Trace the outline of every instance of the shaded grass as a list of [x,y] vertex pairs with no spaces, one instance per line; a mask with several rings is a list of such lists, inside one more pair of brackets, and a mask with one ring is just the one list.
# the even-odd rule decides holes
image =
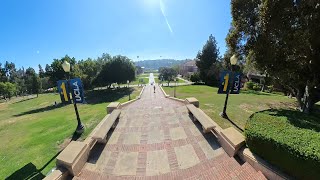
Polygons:
[[[227,113],[230,119],[243,129],[244,129],[246,122],[250,115],[256,112],[272,108],[295,108],[295,99],[290,99],[285,96],[273,94],[266,93],[252,94],[249,92],[245,92],[241,91],[239,95],[230,95],[227,108]],[[176,87],[176,94],[178,98],[184,99],[188,97],[194,97],[198,99],[200,103],[200,108],[216,122],[223,128],[226,128],[232,126],[230,122],[220,117],[218,113],[222,112],[225,100],[225,94],[217,94],[218,88],[201,85],[191,85],[187,86],[180,86]],[[167,94],[173,96],[174,87],[163,87]]]
[[[40,94],[39,97],[28,100],[21,98],[20,101],[10,101],[6,103],[1,103],[0,108],[0,179],[3,179],[23,167],[27,164],[32,163],[39,169],[49,161],[53,157],[57,154],[70,139],[76,127],[77,123],[73,105],[62,106],[58,108],[54,108],[54,102],[60,102],[60,96],[52,93],[50,94]],[[131,96],[134,98],[139,95],[141,88],[135,87],[133,91],[126,88],[121,89],[118,91],[110,91],[106,90],[87,92],[87,100],[89,104],[78,104],[78,107],[81,120],[86,128],[84,133],[80,139],[84,139],[101,120],[106,114],[106,107],[111,101],[128,102],[128,92],[131,91]],[[54,160],[48,166],[43,169],[42,173],[45,174],[56,165]]]

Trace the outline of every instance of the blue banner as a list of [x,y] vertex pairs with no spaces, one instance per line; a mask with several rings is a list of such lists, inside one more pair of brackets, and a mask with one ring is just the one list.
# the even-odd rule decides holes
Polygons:
[[239,94],[241,86],[241,74],[236,72],[237,73],[233,73],[229,71],[222,71],[220,75],[220,83],[219,87],[218,94],[225,94],[229,92],[230,90],[230,94]]
[[226,94],[229,90],[230,86],[229,84],[231,73],[230,71],[224,71],[220,73],[220,83],[219,87],[218,94]]
[[70,94],[69,89],[68,81],[66,80],[60,80],[57,83],[57,87],[59,95],[60,93],[61,102],[67,104],[67,103],[70,104],[71,102]]
[[239,94],[241,86],[241,74],[239,73],[234,73],[233,76],[233,84],[230,94]]
[[80,79],[81,78],[74,78],[76,79],[71,79],[69,80],[71,88],[71,92],[73,100],[77,103],[85,103],[84,96],[84,92],[82,83]]

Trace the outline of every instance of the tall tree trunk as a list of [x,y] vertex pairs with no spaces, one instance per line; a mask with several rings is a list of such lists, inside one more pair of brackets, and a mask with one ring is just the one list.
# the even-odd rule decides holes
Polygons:
[[301,112],[308,114],[311,112],[313,108],[315,103],[314,98],[314,90],[309,86],[311,85],[307,84],[304,90],[298,90],[298,92],[296,96],[300,109]]

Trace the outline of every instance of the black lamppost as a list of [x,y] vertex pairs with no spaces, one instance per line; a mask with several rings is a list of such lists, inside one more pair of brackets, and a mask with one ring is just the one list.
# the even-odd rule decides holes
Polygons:
[[163,87],[163,76],[159,77],[161,78],[161,83]]
[[129,94],[129,102],[131,100],[130,93],[129,85],[130,81],[128,79],[127,81]]
[[[85,128],[83,124],[81,122],[78,111],[75,99],[74,100],[74,96],[72,96],[74,108],[76,115],[77,121],[78,125],[77,123],[76,133],[81,134],[82,134]],[[71,65],[67,61],[63,61],[65,62],[62,65],[63,69],[68,75],[68,81],[67,79],[68,83],[69,90],[72,94],[71,90],[72,92],[70,81],[70,69]]]
[[176,93],[177,79],[175,77],[174,79],[175,84],[174,89],[174,97],[176,97]]
[[[230,92],[233,89],[231,89],[233,86],[233,81],[234,71],[234,67],[237,63],[238,59],[237,59],[236,55],[234,55],[230,58],[231,68],[231,76],[230,87],[232,87],[227,89],[226,97],[224,105],[223,112],[220,113],[220,115],[222,118],[229,119],[229,118],[226,113],[228,99]],[[224,82],[227,83],[229,82]]]

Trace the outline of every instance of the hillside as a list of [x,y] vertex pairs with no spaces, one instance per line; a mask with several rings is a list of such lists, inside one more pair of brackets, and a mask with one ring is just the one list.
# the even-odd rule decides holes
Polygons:
[[135,62],[136,65],[138,66],[145,67],[147,69],[152,69],[157,70],[161,67],[170,67],[174,65],[180,64],[184,62],[185,62],[185,60],[181,60],[167,59],[160,59],[156,60],[144,60]]

